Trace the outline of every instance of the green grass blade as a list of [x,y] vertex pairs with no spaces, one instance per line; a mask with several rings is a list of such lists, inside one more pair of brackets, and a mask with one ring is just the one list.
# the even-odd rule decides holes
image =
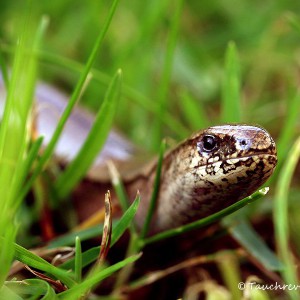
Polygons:
[[[37,160],[39,151],[41,148],[43,140],[43,137],[40,137],[34,141],[30,148],[26,159],[24,162],[24,166],[22,172],[20,176],[20,179],[23,183],[26,179],[26,178],[30,172],[32,167]],[[19,204],[18,201],[15,201],[14,206],[17,208]],[[21,200],[19,197],[18,200]]]
[[122,209],[123,213],[128,209],[130,201],[128,198],[128,196],[124,185],[120,177],[120,175],[116,167],[112,161],[108,161],[107,164],[111,179],[112,185],[115,191],[120,205]]
[[29,151],[26,164],[27,164],[27,169],[26,167],[27,172],[28,174],[30,170],[34,163],[37,158],[39,151],[41,148],[43,141],[43,137],[39,137],[33,142],[29,150]]
[[[16,259],[25,264],[29,266],[48,273],[52,275],[59,280],[69,287],[72,287],[75,283],[75,281],[71,278],[71,274],[66,271],[56,267],[52,265],[45,260],[24,248],[19,245],[15,244],[14,249],[15,247],[15,259]],[[1,239],[0,242],[1,248],[3,245],[3,239]]]
[[64,300],[71,299],[69,300],[78,299],[88,291],[93,288],[93,286],[97,284],[115,272],[140,258],[141,254],[137,254],[137,255],[132,256],[121,261],[111,266],[97,272],[96,272],[90,277],[79,284],[66,291],[59,294],[59,298]]
[[268,247],[258,234],[254,230],[249,223],[244,220],[240,220],[237,225],[231,228],[229,225],[230,232],[233,236],[248,252],[265,266],[268,270],[275,271],[280,271],[283,269],[283,265],[272,251]]
[[156,120],[154,124],[154,129],[153,148],[156,149],[158,148],[161,142],[162,138],[162,120],[166,111],[167,107],[168,92],[170,84],[174,57],[177,40],[178,39],[179,27],[183,5],[183,0],[177,0],[174,4],[174,13],[171,22],[170,32],[168,37],[166,53],[163,66],[162,75],[158,89],[157,101],[159,109],[157,113]]
[[153,189],[148,210],[145,221],[141,233],[141,238],[145,238],[149,230],[150,225],[156,206],[157,199],[159,191],[160,183],[161,172],[164,155],[164,154],[166,147],[166,142],[164,139],[161,144],[159,156],[157,166],[156,172]]
[[[140,197],[138,196],[128,209],[123,215],[112,231],[111,246],[112,247],[119,239],[129,227],[133,221],[133,219],[137,211],[140,201]],[[82,255],[82,266],[84,267],[88,265],[97,259],[99,255],[100,249],[100,247],[95,247],[85,251]],[[70,259],[70,260],[60,265],[61,268],[68,269],[73,269],[74,267],[74,259]]]
[[50,249],[65,246],[69,246],[74,245],[74,242],[77,236],[79,237],[81,241],[84,241],[92,238],[101,236],[103,230],[103,226],[102,225],[98,225],[81,231],[72,232],[58,237],[57,238],[52,240],[47,246],[48,249]]
[[216,213],[204,218],[188,224],[180,227],[162,232],[141,241],[144,244],[148,244],[152,243],[171,237],[179,235],[186,232],[207,226],[215,222],[219,221],[226,216],[257,200],[264,196],[268,192],[269,188],[264,188],[257,191],[251,195],[243,199],[224,209]]
[[227,123],[241,122],[240,92],[240,69],[236,47],[234,43],[230,42],[227,48],[225,60],[225,72],[223,82],[222,96],[221,111],[221,118],[222,122]]
[[140,202],[140,197],[138,194],[136,198],[129,208],[123,215],[119,222],[118,223],[115,228],[113,228],[112,234],[111,245],[114,245],[116,242],[123,234],[128,227],[130,227],[133,221],[135,215],[139,206]]
[[66,123],[68,118],[70,115],[74,106],[79,98],[84,87],[93,64],[98,55],[99,50],[102,44],[102,42],[108,29],[117,6],[119,0],[114,0],[110,8],[106,21],[105,21],[102,29],[97,38],[93,48],[86,64],[84,67],[80,77],[68,104],[65,109],[58,123],[54,133],[42,156],[40,161],[33,173],[31,177],[28,181],[23,191],[22,196],[26,195],[29,191],[33,183],[40,173],[51,156]]
[[300,21],[299,16],[291,12],[289,12],[286,16],[286,17],[288,21],[288,22],[293,29],[300,34]]
[[[130,202],[124,185],[120,178],[120,177],[114,165],[112,165],[114,164],[109,162],[108,165],[109,168],[112,176],[112,184],[117,196],[117,198],[119,202],[123,212],[124,213],[128,210],[129,204]],[[130,233],[132,235],[136,235],[136,230],[134,222],[132,222],[129,227]],[[135,200],[141,196],[139,194],[137,190],[137,195]]]
[[23,298],[18,295],[15,291],[16,290],[11,289],[4,285],[3,285],[1,289],[0,290],[0,299],[17,300],[23,300]]
[[298,91],[296,95],[290,100],[287,106],[287,116],[289,116],[285,118],[285,122],[280,134],[280,136],[278,139],[277,145],[278,155],[278,162],[279,166],[277,166],[278,171],[279,170],[282,163],[285,161],[284,158],[286,154],[290,148],[293,140],[294,140],[297,126],[297,123],[299,119],[300,109],[300,92]]
[[189,126],[193,131],[208,127],[210,123],[208,119],[207,115],[204,109],[204,106],[202,102],[198,101],[190,95],[189,95],[187,91],[183,91],[180,93],[181,103],[181,107],[183,111],[184,115],[184,119],[186,120],[189,125]]
[[[294,144],[287,156],[287,158],[278,177],[278,182],[276,188],[275,194],[274,211],[274,217],[273,215],[275,230],[276,244],[279,257],[282,261],[284,265],[283,271],[281,272],[286,284],[294,284],[296,287],[298,283],[297,278],[297,272],[292,253],[289,249],[289,245],[288,204],[288,194],[293,174],[300,156],[300,136]],[[299,291],[295,290],[289,290],[288,292],[291,299],[299,299]]]
[[[3,237],[5,242],[3,243],[0,249],[0,261],[1,265],[0,276],[0,280],[1,287],[4,282],[6,278],[10,268],[11,263],[13,259],[14,253],[14,249],[13,244],[15,240],[17,229],[18,228],[15,228],[14,224],[9,225],[7,221],[6,224],[5,231],[4,235],[1,231],[2,237]],[[4,223],[3,221],[2,219],[2,223]]]
[[[124,83],[122,90],[123,95],[127,97],[131,101],[143,108],[152,113],[157,117],[161,117],[162,123],[164,124],[175,133],[177,134],[178,138],[186,138],[191,131],[187,128],[178,120],[172,114],[167,111],[165,113],[162,117],[158,116],[159,107],[157,104],[140,92],[128,85]],[[84,68],[84,65],[78,62],[66,57],[62,57],[58,55],[40,50],[36,53],[40,58],[43,62],[58,66],[72,71],[81,74]],[[108,86],[111,81],[111,77],[99,70],[92,68],[91,71],[94,80],[101,84]],[[12,48],[8,46],[4,46],[5,50],[8,52],[13,52]]]
[[4,57],[3,56],[3,52],[1,48],[0,50],[0,68],[4,84],[5,90],[8,90],[9,84],[9,77],[7,68]]
[[113,78],[101,107],[96,117],[93,125],[84,143],[75,159],[68,165],[66,169],[55,182],[55,187],[58,197],[63,198],[67,196],[86,173],[104,144],[113,122],[114,117],[120,97],[122,74],[119,69]]
[[75,265],[74,269],[75,277],[76,282],[81,282],[82,276],[82,255],[81,242],[79,237],[77,235],[75,242]]
[[[43,280],[35,279],[27,279],[29,280],[25,280],[25,284],[28,286],[28,290],[32,292],[33,288],[40,287],[41,291],[40,296],[42,296],[42,297],[38,299],[43,300],[54,300],[58,299],[57,295],[54,290],[50,285],[49,283]],[[35,292],[31,294],[34,296],[36,296]]]
[[[33,53],[35,48],[39,45],[43,33],[45,28],[43,20],[36,31],[33,30],[34,26],[31,14],[31,9],[30,2],[26,2],[25,5],[26,10],[18,31],[18,37],[19,39],[13,64],[11,80],[8,86],[6,101],[0,132],[0,237],[4,237],[4,242],[0,250],[0,286],[2,286],[10,266],[14,253],[13,241],[14,242],[17,229],[15,225],[15,215],[22,199],[19,195],[24,182],[25,175],[27,165],[26,160],[29,144],[29,137],[28,124],[30,124],[30,115],[32,104],[37,65],[36,58]],[[34,36],[31,32],[35,32]]]
[[[50,285],[49,283],[44,280],[38,279],[28,279],[20,282],[16,282],[12,281],[6,283],[6,286],[16,293],[21,296],[21,295],[24,296],[17,299],[31,299],[50,300],[54,300],[58,299],[56,294],[54,290]],[[7,299],[12,299],[10,298],[4,298]],[[0,299],[2,299],[1,297],[0,295]],[[31,298],[27,297],[31,296]]]

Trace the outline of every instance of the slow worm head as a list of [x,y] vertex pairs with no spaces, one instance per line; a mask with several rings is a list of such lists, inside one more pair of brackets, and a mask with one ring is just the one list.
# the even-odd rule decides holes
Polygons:
[[[267,131],[259,127],[244,125],[223,125],[208,128],[193,135],[165,156],[163,164],[160,189],[155,216],[152,225],[152,231],[156,232],[182,225],[216,212],[251,194],[261,186],[270,176],[273,172],[277,162],[276,147],[273,140]],[[140,187],[141,195],[146,203],[150,197],[147,196],[149,185],[144,181],[144,188]],[[141,225],[144,215],[144,208],[138,212],[137,222]],[[148,174],[147,182],[151,182],[149,178],[153,178],[153,174]]]

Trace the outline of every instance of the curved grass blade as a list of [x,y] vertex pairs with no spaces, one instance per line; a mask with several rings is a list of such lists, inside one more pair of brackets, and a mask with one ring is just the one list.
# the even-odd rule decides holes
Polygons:
[[61,176],[56,179],[55,187],[58,197],[63,198],[67,196],[81,179],[82,179],[93,162],[95,158],[103,146],[111,128],[114,116],[116,111],[121,90],[121,80],[122,74],[119,69],[113,78],[101,107],[96,117],[93,125],[84,143],[75,159],[71,162]]
[[50,242],[47,246],[48,249],[60,247],[74,245],[74,242],[77,236],[79,237],[81,241],[84,241],[94,237],[98,237],[102,234],[103,228],[101,224],[81,231],[72,232],[59,237],[51,241]]
[[4,238],[5,242],[2,241],[2,246],[0,249],[0,285],[1,287],[7,275],[14,252],[14,242],[17,230],[15,221],[15,216],[18,208],[23,198],[18,196],[21,194],[27,167],[26,159],[28,155],[29,139],[29,133],[28,126],[30,119],[37,65],[36,56],[32,53],[39,45],[46,26],[44,19],[39,25],[37,30],[33,30],[35,25],[32,19],[30,3],[25,2],[25,11],[21,26],[18,30],[18,40],[17,50],[14,59],[11,79],[8,87],[5,107],[0,130],[0,236]]
[[158,195],[159,191],[161,174],[162,165],[164,154],[166,147],[166,142],[164,139],[161,145],[159,155],[156,172],[153,189],[147,214],[141,233],[141,238],[145,238],[149,230],[149,229],[153,214],[155,210]]
[[[24,296],[28,297],[29,296],[34,296],[35,298],[33,299],[48,300],[54,300],[58,299],[58,298],[54,290],[50,285],[49,283],[43,280],[39,279],[26,279],[28,280],[13,282],[15,281],[6,282],[6,286],[18,294],[23,296],[23,298],[21,297],[18,299],[22,299],[26,298]],[[7,299],[14,299],[12,298],[4,298]]]
[[[188,136],[191,131],[187,128],[170,113],[166,111],[162,118],[158,114],[159,108],[157,104],[140,92],[128,85],[124,84],[122,92],[127,98],[143,108],[156,115],[156,117],[160,117],[163,123],[177,135],[181,139],[182,139]],[[40,58],[43,62],[58,66],[64,68],[66,68],[77,73],[83,73],[84,65],[76,61],[66,57],[62,57],[56,54],[43,51],[39,49],[36,53]],[[93,75],[93,79],[102,84],[108,86],[112,78],[108,75],[95,68],[91,68],[91,72]],[[3,47],[6,52],[12,53],[14,49],[8,45],[4,45]]]
[[108,159],[107,164],[108,170],[110,174],[110,177],[112,185],[116,193],[118,200],[123,212],[125,212],[128,208],[130,203],[125,189],[124,185],[122,181],[119,173],[113,161],[109,160]]
[[254,257],[263,264],[263,266],[269,270],[274,271],[283,271],[283,265],[272,251],[268,247],[258,234],[254,230],[249,223],[244,220],[239,220],[237,225],[232,228],[228,227],[233,237]]
[[[284,265],[284,267],[281,273],[286,283],[297,286],[298,284],[297,276],[297,272],[293,257],[291,252],[289,248],[288,202],[288,194],[293,174],[300,156],[300,138],[299,136],[287,156],[287,160],[285,162],[279,175],[275,193],[274,212],[273,216],[274,220],[276,243],[278,254]],[[289,295],[291,299],[299,299],[299,292],[295,289],[288,291]]]
[[0,299],[18,300],[25,300],[17,294],[15,289],[11,289],[5,285],[4,284],[0,290]]
[[[49,263],[45,260],[24,248],[19,245],[15,244],[14,248],[15,250],[15,259],[16,259],[25,264],[37,269],[48,273],[52,275],[56,278],[63,282],[66,286],[71,287],[75,284],[75,281],[71,278],[71,274],[67,272],[66,271],[56,267]],[[0,239],[0,244],[2,244],[4,239]]]
[[59,294],[59,299],[67,300],[68,299],[72,300],[74,299],[78,299],[88,291],[93,288],[93,286],[97,284],[115,272],[140,258],[141,254],[137,254],[115,264],[102,270],[101,269],[97,272],[94,272],[94,274],[79,284],[66,291]]
[[204,109],[204,104],[199,101],[198,101],[193,97],[186,91],[182,91],[180,94],[181,103],[181,107],[184,114],[184,118],[187,122],[192,130],[199,130],[199,128],[206,128],[208,127],[210,123],[208,119],[208,117]]
[[[137,211],[140,202],[140,198],[138,195],[137,197],[126,212],[123,215],[114,228],[113,226],[111,241],[111,247],[114,245],[129,227]],[[84,267],[88,265],[97,259],[99,255],[100,251],[100,247],[95,247],[85,251],[82,255],[82,266]],[[70,259],[70,260],[60,265],[60,268],[67,269],[73,269],[74,263],[74,259]]]
[[261,198],[268,192],[269,188],[264,188],[257,191],[251,195],[243,199],[224,209],[216,213],[204,218],[183,226],[173,229],[162,232],[140,241],[144,245],[152,243],[171,237],[179,235],[186,232],[204,227],[213,223],[219,221],[226,216],[253,202]]
[[6,90],[8,90],[9,86],[9,77],[7,68],[4,57],[3,56],[3,52],[1,48],[0,51],[0,68],[2,76],[5,89]]
[[284,161],[284,157],[287,155],[286,154],[290,148],[293,140],[294,140],[297,126],[297,123],[299,119],[300,107],[300,91],[298,91],[296,95],[291,99],[289,99],[287,107],[287,117],[285,118],[285,122],[280,134],[280,136],[278,139],[277,145],[278,153],[278,161],[279,167],[278,165],[275,171],[275,172],[280,170],[280,167],[285,160]]
[[175,51],[177,41],[178,37],[180,20],[181,15],[183,6],[183,0],[177,0],[174,4],[174,11],[170,27],[170,31],[167,42],[167,46],[161,78],[157,96],[158,108],[157,115],[155,119],[154,128],[154,132],[153,145],[154,149],[157,149],[162,139],[162,120],[165,114],[167,106],[168,92],[170,84]]
[[234,43],[230,42],[227,47],[225,61],[225,73],[223,81],[222,97],[221,108],[221,120],[226,123],[241,122],[240,92],[240,77],[239,70],[240,68],[237,55],[236,47]]
[[22,191],[21,196],[22,197],[28,193],[33,183],[40,173],[50,158],[61,134],[69,116],[70,116],[72,110],[80,96],[83,88],[90,72],[93,64],[97,56],[103,40],[108,29],[117,6],[119,0],[114,0],[110,8],[109,13],[101,31],[98,36],[95,43],[87,62],[82,71],[79,80],[65,109],[58,123],[54,133],[52,137],[32,175],[28,181],[26,185]]

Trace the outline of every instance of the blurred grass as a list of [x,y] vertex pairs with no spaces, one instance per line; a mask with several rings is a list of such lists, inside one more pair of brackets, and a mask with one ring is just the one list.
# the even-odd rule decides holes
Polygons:
[[[300,132],[299,105],[300,21],[300,4],[296,1],[248,1],[233,3],[227,0],[221,2],[211,1],[176,1],[178,15],[174,13],[173,1],[152,0],[146,3],[136,0],[120,2],[102,45],[102,50],[96,57],[92,70],[93,78],[81,100],[93,110],[99,109],[99,95],[104,95],[110,81],[118,68],[124,72],[122,94],[116,117],[116,126],[137,144],[151,151],[158,148],[162,136],[170,136],[176,140],[186,138],[190,132],[210,125],[236,121],[259,124],[272,133],[278,143],[279,166],[271,183],[269,199],[273,199],[274,186],[289,158],[288,151]],[[40,77],[71,93],[81,73],[103,23],[108,14],[110,5],[107,1],[66,1],[34,2],[36,15],[48,15],[50,23],[42,48],[38,51],[40,62]],[[0,59],[1,66],[5,60],[12,63],[16,37],[14,20],[21,18],[24,12],[20,0],[12,2],[2,0],[0,6],[1,27],[1,48],[6,51]],[[290,233],[292,239],[297,240],[300,224],[292,218],[289,225],[293,232],[285,232],[281,238],[287,242]],[[296,168],[293,182],[289,189],[294,198],[299,199],[299,172]],[[293,215],[297,216],[300,212],[300,205],[293,205]],[[285,219],[289,213],[289,196],[286,196]],[[299,242],[294,250],[296,256],[300,254]],[[260,214],[260,205],[251,213]],[[35,143],[32,158],[40,144]],[[157,134],[148,134],[155,128]],[[93,234],[99,234],[97,229]]]
[[91,166],[95,158],[101,150],[111,129],[114,117],[119,101],[121,90],[122,74],[121,70],[118,70],[109,86],[103,102],[96,117],[88,136],[85,141],[84,145],[81,147],[80,151],[76,157],[68,166],[64,172],[56,180],[54,186],[58,196],[62,199],[69,195],[71,192],[85,175]]
[[[298,163],[300,155],[300,137],[298,137],[293,146],[290,150],[288,154],[288,158],[279,175],[274,202],[274,218],[276,243],[278,254],[280,258],[283,262],[285,267],[282,271],[283,279],[288,283],[297,286],[299,281],[293,255],[290,250],[289,245],[290,232],[288,218],[289,218],[288,209],[288,199],[289,189],[297,163]],[[292,288],[289,292],[290,298],[295,300],[299,298],[299,292]]]
[[[25,4],[26,12],[17,25],[17,30],[20,36],[13,62],[11,79],[8,81],[8,76],[4,74],[7,88],[7,98],[2,118],[0,134],[0,235],[1,239],[0,258],[1,269],[0,272],[0,298],[3,291],[2,286],[5,281],[13,259],[14,252],[14,248],[13,244],[16,238],[18,223],[17,213],[22,199],[19,199],[19,194],[21,193],[31,160],[31,156],[38,145],[38,141],[32,151],[28,154],[30,139],[28,127],[31,128],[30,116],[33,98],[36,75],[37,62],[36,57],[33,52],[39,45],[46,26],[46,22],[42,21],[37,28],[36,32],[32,34],[36,25],[31,21],[30,6]],[[2,66],[3,73],[7,73],[3,63]]]

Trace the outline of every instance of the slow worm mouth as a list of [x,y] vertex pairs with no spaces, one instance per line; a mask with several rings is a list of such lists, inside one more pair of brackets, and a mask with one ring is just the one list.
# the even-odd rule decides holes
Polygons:
[[199,166],[199,167],[203,167],[212,166],[216,165],[220,163],[225,163],[233,165],[241,161],[245,161],[252,158],[253,159],[257,158],[260,160],[264,159],[262,158],[267,158],[271,157],[274,159],[274,163],[268,162],[268,164],[273,166],[274,169],[277,164],[277,156],[278,155],[269,153],[265,152],[267,153],[262,153],[249,155],[241,156],[237,157],[227,158],[220,160],[204,164],[200,165]]

